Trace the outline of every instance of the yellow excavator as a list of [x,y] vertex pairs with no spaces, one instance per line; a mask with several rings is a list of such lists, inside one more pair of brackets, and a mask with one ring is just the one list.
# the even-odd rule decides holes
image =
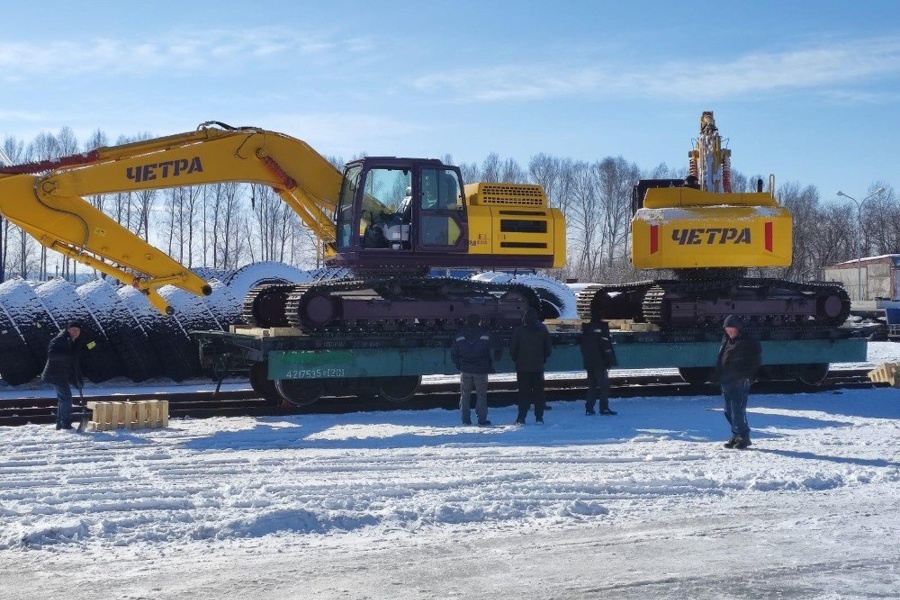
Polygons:
[[731,151],[724,147],[711,110],[701,115],[699,138],[689,154],[689,173],[686,178],[641,180],[633,187],[632,262],[637,269],[670,270],[675,279],[658,279],[624,284],[587,286],[578,296],[578,312],[583,317],[598,316],[649,323],[675,338],[718,337],[725,316],[736,313],[744,316],[749,329],[763,337],[780,336],[786,338],[827,333],[842,324],[850,312],[850,297],[839,284],[789,281],[775,278],[747,277],[748,268],[789,267],[792,259],[792,221],[790,212],[775,199],[773,176],[764,192],[762,179],[758,181],[755,192],[733,191],[731,177]]
[[468,314],[476,313],[498,330],[515,325],[529,306],[540,307],[536,293],[525,286],[423,276],[432,268],[557,268],[565,264],[565,221],[559,210],[549,207],[543,189],[537,185],[480,183],[464,185],[459,169],[435,159],[368,157],[348,163],[342,173],[306,143],[283,134],[252,127],[231,127],[219,122],[206,122],[195,131],[94,150],[53,160],[0,167],[0,214],[46,246],[143,292],[154,306],[168,315],[174,311],[156,290],[170,284],[197,295],[211,294],[210,284],[85,201],[84,196],[235,181],[270,185],[323,243],[326,265],[349,268],[355,278],[322,283],[261,286],[251,291],[243,310],[248,323],[263,327],[288,326],[308,332],[349,331],[453,330],[462,324]]

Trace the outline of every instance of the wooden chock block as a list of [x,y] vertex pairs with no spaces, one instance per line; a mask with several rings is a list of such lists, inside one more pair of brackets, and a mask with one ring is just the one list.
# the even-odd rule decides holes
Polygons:
[[148,411],[147,402],[145,401],[139,401],[135,403],[136,407],[136,428],[140,429],[147,426],[148,417],[147,415]]
[[887,383],[895,387],[900,388],[900,363],[883,363],[867,374],[872,382]]
[[168,427],[168,416],[169,402],[165,400],[147,400],[145,401],[102,402],[90,402],[86,405],[92,410],[92,420],[88,425],[88,431],[102,431],[121,428],[135,429],[148,428],[163,428]]

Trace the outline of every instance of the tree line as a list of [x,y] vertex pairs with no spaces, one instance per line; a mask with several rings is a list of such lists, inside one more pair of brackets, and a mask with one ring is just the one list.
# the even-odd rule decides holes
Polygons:
[[[228,270],[253,262],[272,260],[307,268],[320,266],[319,243],[298,217],[267,185],[230,183],[91,196],[86,199],[110,217],[187,266]],[[608,156],[593,162],[543,154],[533,155],[526,166],[492,153],[480,163],[460,164],[464,181],[535,183],[543,186],[551,205],[561,210],[567,221],[567,266],[553,275],[561,278],[614,283],[659,276],[635,271],[630,262],[630,231],[632,187],[641,178],[685,178],[686,168],[671,168],[664,163],[647,170],[621,157]],[[871,184],[868,193],[885,188],[862,204],[861,219],[855,203],[823,201],[816,187],[793,182],[779,184],[775,197],[791,212],[793,219],[793,263],[787,268],[759,270],[760,275],[800,280],[822,280],[824,267],[863,256],[900,253],[900,200],[887,182],[878,181]],[[46,248],[7,220],[0,218],[0,281],[12,275],[39,281],[59,276],[74,280],[76,275],[89,273],[87,268]],[[56,134],[42,132],[28,142],[8,135],[3,142],[3,151],[14,164],[50,160],[110,145],[107,135],[99,129],[81,144],[70,128],[64,127]],[[732,172],[734,191],[755,191],[759,177]],[[117,138],[116,145],[152,138],[149,133]],[[340,169],[344,161],[329,156],[329,160]],[[443,156],[444,163],[454,164],[451,156]]]

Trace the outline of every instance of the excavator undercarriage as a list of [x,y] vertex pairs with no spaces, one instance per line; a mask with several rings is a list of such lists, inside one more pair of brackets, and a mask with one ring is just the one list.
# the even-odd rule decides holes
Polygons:
[[735,279],[653,280],[617,285],[591,285],[578,294],[578,313],[581,318],[588,319],[597,314],[607,319],[618,319],[649,323],[670,334],[712,333],[721,336],[723,319],[730,314],[743,315],[747,331],[762,337],[812,334],[831,330],[841,325],[850,313],[850,297],[840,285],[825,283],[800,283],[771,278],[733,278]]
[[529,306],[540,309],[540,302],[534,290],[523,285],[482,282],[452,278],[383,277],[351,279],[318,283],[262,286],[251,291],[244,301],[243,320],[256,327],[293,327],[308,333],[341,332],[377,333],[392,332],[424,333],[455,330],[463,325],[468,315],[478,314],[484,324],[495,330],[509,329],[518,324]]

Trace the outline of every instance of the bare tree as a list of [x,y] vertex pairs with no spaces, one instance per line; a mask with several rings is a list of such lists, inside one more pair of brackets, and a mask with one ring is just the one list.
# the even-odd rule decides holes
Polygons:
[[[900,204],[893,188],[887,182],[879,181],[872,184],[869,189],[869,198],[863,205],[862,237],[865,241],[865,254],[878,255],[900,253]],[[874,193],[881,189],[885,190],[879,194]]]
[[856,220],[855,207],[844,204],[832,203],[822,207],[818,213],[813,230],[812,242],[814,250],[814,260],[817,271],[823,271],[825,266],[836,264],[848,260],[855,255],[855,229],[854,224]]
[[[9,246],[10,234],[13,229],[8,220],[4,219],[0,215],[0,283],[5,281],[8,270],[11,265],[9,253],[10,245]],[[8,136],[4,138],[3,147],[3,152],[8,159],[14,164],[22,162],[24,157],[24,142],[12,136]],[[16,227],[15,230],[21,235],[25,234]]]
[[640,177],[640,169],[634,163],[628,163],[623,157],[607,157],[592,167],[595,171],[598,188],[601,225],[601,252],[606,258],[604,277],[619,281],[625,270],[624,265],[630,261],[628,255],[628,240],[630,233],[632,189]]
[[269,186],[257,184],[251,184],[251,218],[248,223],[250,236],[253,241],[251,245],[251,256],[256,260],[283,260],[287,244],[287,235],[289,228],[288,213],[294,214],[290,209]]
[[208,218],[211,222],[210,246],[212,250],[212,267],[217,268],[237,268],[241,249],[239,231],[242,215],[242,208],[240,201],[244,187],[235,181],[207,186],[207,191],[212,200],[207,213]]
[[779,276],[789,279],[800,280],[816,279],[820,270],[814,250],[813,238],[816,234],[817,224],[819,217],[819,199],[818,192],[814,186],[808,186],[802,189],[798,182],[787,182],[780,186],[777,196],[781,204],[790,212],[792,219],[792,263]]
[[502,167],[499,155],[495,153],[491,153],[486,157],[481,166],[480,171],[480,176],[479,180],[485,182],[497,182],[501,181]]
[[574,249],[575,270],[579,278],[588,281],[598,281],[599,273],[600,255],[598,241],[600,234],[600,219],[599,208],[600,202],[596,182],[596,173],[590,164],[582,161],[574,164],[571,194],[571,208],[568,228],[572,236],[570,247]]
[[476,163],[464,164],[459,165],[464,184],[486,181],[481,176],[481,171]]

